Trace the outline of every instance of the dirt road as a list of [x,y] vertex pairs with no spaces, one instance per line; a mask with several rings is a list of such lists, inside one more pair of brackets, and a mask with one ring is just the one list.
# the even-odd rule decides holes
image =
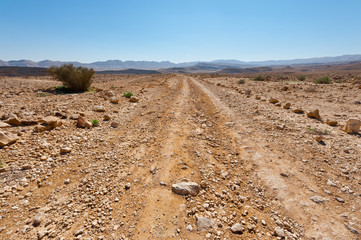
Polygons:
[[[352,145],[351,153],[339,153],[352,162],[347,168],[356,167],[356,171],[349,170],[348,179],[343,176],[331,148],[342,149],[345,142],[322,146],[305,134],[310,120],[243,93],[232,85],[219,85],[215,80],[183,75],[168,75],[160,77],[140,77],[96,82],[104,91],[73,96],[47,96],[36,100],[33,107],[41,106],[45,102],[54,108],[72,113],[83,112],[87,117],[101,119],[104,114],[91,111],[94,105],[104,105],[107,114],[120,125],[113,129],[108,121],[102,121],[99,127],[88,129],[76,128],[73,120],[65,120],[63,126],[48,132],[34,134],[29,128],[23,128],[22,141],[0,150],[9,168],[7,172],[1,173],[4,180],[1,184],[2,210],[0,238],[8,239],[206,239],[349,239],[359,239],[361,209],[360,204],[359,148],[361,141],[359,137],[336,130],[335,140],[340,136]],[[181,196],[172,192],[172,184],[179,182],[196,182],[202,187],[197,196]],[[106,90],[111,90],[119,97],[124,90],[133,90],[141,100],[137,103],[130,103],[124,98],[117,104],[110,104],[105,94]],[[234,234],[230,228],[239,222],[243,228],[242,234]],[[58,154],[59,146],[70,146],[72,150],[69,154]],[[211,221],[211,226],[202,226],[203,217]],[[5,105],[11,101],[3,98]],[[31,165],[24,170],[24,164]],[[44,141],[50,145],[44,147]]]

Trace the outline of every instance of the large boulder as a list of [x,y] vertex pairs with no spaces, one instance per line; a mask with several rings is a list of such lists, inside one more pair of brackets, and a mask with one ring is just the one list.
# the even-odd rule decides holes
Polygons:
[[0,131],[0,147],[6,146],[14,143],[18,140],[18,137],[12,134]]
[[172,191],[177,194],[182,195],[191,195],[193,196],[197,195],[200,189],[200,185],[196,184],[198,183],[190,182],[179,182],[181,183],[173,184],[172,187]]
[[346,122],[345,131],[348,133],[358,133],[360,130],[361,125],[361,121],[359,120],[354,119],[350,119]]

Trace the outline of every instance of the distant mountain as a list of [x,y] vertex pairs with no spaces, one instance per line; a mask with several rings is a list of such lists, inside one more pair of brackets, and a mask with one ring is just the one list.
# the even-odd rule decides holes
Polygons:
[[155,70],[161,70],[167,72],[171,70],[175,72],[185,72],[183,71],[197,72],[206,70],[211,72],[220,70],[226,68],[245,68],[265,66],[280,66],[306,64],[335,64],[340,63],[361,61],[361,54],[356,54],[354,55],[346,55],[334,57],[311,58],[305,59],[281,60],[255,61],[247,62],[236,60],[216,60],[208,62],[199,62],[201,61],[194,62],[174,63],[167,61],[155,62],[157,61],[127,61],[115,60],[99,61],[91,63],[69,62],[55,61],[47,60],[36,62],[29,60],[0,61],[0,66],[17,67],[38,67],[47,68],[51,66],[59,66],[66,63],[71,63],[75,66],[81,66],[95,69],[99,71],[106,70],[119,70],[132,69]]

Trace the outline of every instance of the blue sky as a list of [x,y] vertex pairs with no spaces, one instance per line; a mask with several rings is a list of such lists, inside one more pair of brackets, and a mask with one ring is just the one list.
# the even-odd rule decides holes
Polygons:
[[245,61],[279,59],[288,59],[331,56],[350,54],[361,54],[361,0],[301,0],[146,0],[0,0],[0,60],[9,60],[30,59],[36,61],[47,59],[53,60],[91,62],[113,59],[126,60],[145,60],[181,62],[188,61],[226,59],[236,59]]

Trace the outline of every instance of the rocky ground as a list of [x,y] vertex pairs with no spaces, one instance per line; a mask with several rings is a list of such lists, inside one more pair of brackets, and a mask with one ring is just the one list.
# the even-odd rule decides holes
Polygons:
[[[361,173],[361,134],[350,134],[344,131],[349,119],[361,120],[361,91],[358,85],[348,82],[323,85],[297,81],[271,81],[257,82],[246,78],[244,84],[237,84],[239,78],[232,77],[192,75],[147,75],[143,76],[97,75],[94,84],[96,91],[77,94],[59,94],[53,89],[60,83],[49,78],[0,78],[0,146],[0,196],[1,200],[0,221],[0,239],[359,239],[361,228]],[[123,97],[123,92],[133,92],[136,96],[130,99]],[[92,120],[99,120],[98,124],[92,125]],[[359,127],[356,121],[351,130]]]

